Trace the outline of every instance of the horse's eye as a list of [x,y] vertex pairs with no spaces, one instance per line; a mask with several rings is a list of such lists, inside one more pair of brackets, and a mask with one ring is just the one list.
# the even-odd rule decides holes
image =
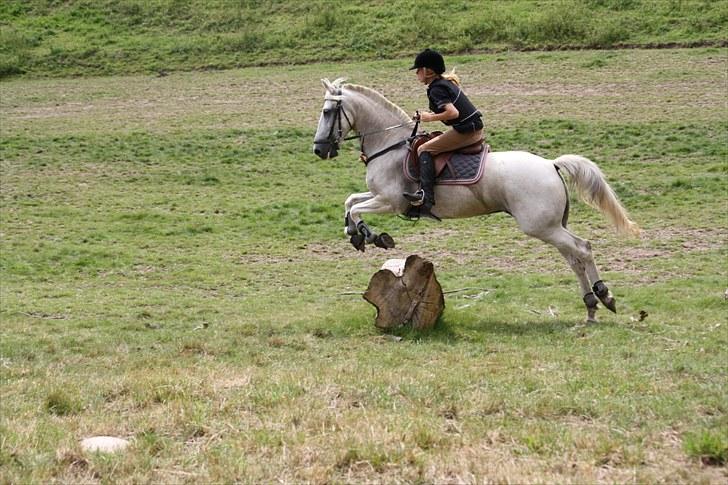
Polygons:
[[329,115],[332,111],[333,110],[326,108],[328,109],[323,109],[323,114],[325,115]]

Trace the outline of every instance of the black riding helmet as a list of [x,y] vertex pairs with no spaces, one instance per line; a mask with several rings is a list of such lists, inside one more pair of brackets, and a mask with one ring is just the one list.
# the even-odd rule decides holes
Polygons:
[[440,74],[444,73],[446,69],[444,60],[441,54],[428,48],[418,54],[415,59],[414,64],[409,70],[420,68],[431,68],[435,73]]

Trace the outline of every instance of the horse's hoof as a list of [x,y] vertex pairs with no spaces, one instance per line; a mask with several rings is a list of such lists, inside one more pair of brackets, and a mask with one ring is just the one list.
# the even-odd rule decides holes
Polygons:
[[358,233],[353,235],[352,234],[350,241],[356,250],[363,252],[365,251],[365,240],[364,236]]
[[617,313],[616,306],[616,301],[613,297],[609,296],[601,300],[605,307],[611,311],[616,314]]
[[590,318],[587,318],[585,323],[587,326],[599,324],[597,319],[593,317],[588,317]]
[[607,286],[600,280],[593,284],[593,290],[594,293],[604,305],[609,310],[616,314],[616,301],[609,290]]
[[392,237],[386,233],[383,233],[377,237],[374,242],[377,247],[385,249],[390,249],[395,248],[395,243]]

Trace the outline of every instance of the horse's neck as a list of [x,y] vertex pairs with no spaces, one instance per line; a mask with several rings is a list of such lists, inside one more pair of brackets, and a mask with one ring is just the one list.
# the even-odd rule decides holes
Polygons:
[[357,117],[357,126],[360,132],[365,133],[381,129],[398,124],[404,121],[394,113],[390,112],[387,107],[381,105],[375,102],[364,102],[359,105]]
[[[377,150],[403,139],[410,134],[406,131],[411,128],[407,124],[409,118],[393,106],[386,103],[374,96],[369,96],[365,93],[354,91],[353,96],[356,109],[356,128],[359,133],[365,135],[364,143],[369,150]],[[403,127],[384,132],[378,131],[404,123]]]
[[[356,128],[360,135],[364,135],[362,147],[366,155],[371,156],[380,151],[407,138],[411,134],[412,125],[408,123],[410,118],[403,112],[388,104],[384,103],[377,96],[368,97],[365,93],[355,92],[356,99],[353,103],[355,106]],[[367,186],[374,194],[393,192],[400,193],[404,184],[404,176],[400,166],[407,146],[403,145],[378,157],[367,165]],[[400,124],[404,126],[383,132],[379,131]]]

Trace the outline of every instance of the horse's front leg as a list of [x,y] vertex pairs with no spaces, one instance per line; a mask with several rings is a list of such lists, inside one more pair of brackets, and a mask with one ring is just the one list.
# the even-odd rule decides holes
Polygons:
[[390,203],[383,197],[379,195],[367,200],[353,205],[349,212],[348,223],[353,224],[357,232],[351,236],[351,243],[358,251],[364,251],[365,247],[365,243],[374,244],[378,247],[386,249],[395,248],[394,240],[386,232],[379,235],[372,231],[366,223],[361,219],[361,214],[366,213],[391,213],[395,211]]
[[352,220],[350,216],[351,208],[356,204],[372,199],[374,196],[372,192],[366,192],[362,193],[353,193],[345,200],[345,234],[348,236],[355,236],[358,232],[356,225]]

